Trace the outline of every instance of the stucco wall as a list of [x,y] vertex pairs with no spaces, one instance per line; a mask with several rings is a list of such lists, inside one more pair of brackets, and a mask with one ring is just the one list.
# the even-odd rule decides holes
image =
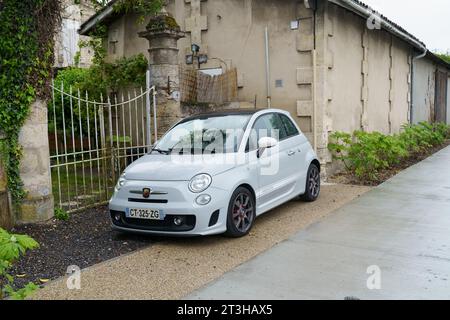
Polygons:
[[340,9],[336,6],[329,6],[329,21],[332,23],[334,31],[333,37],[328,42],[329,54],[333,54],[333,68],[329,70],[328,77],[329,88],[333,90],[333,96],[329,106],[333,121],[333,130],[351,132],[355,130],[361,129],[361,125],[362,105],[361,96],[363,81],[361,67],[363,59],[362,36],[362,31],[364,27],[364,21],[355,17],[352,13]]
[[[265,26],[269,29],[270,55],[270,78],[272,107],[286,109],[296,116],[299,124],[309,137],[312,125],[311,111],[312,99],[312,60],[313,38],[312,11],[305,8],[302,2],[294,0],[261,0],[257,1],[247,0],[213,0],[201,1],[171,0],[166,8],[176,19],[182,29],[187,31],[185,38],[178,41],[180,64],[185,68],[185,55],[190,53],[191,41],[199,44],[202,52],[208,55],[210,61],[201,68],[236,67],[238,71],[239,85],[238,97],[242,107],[253,107],[256,99],[256,107],[261,108],[267,107],[267,98],[265,60]],[[137,32],[144,30],[146,23],[137,24],[137,17],[130,14],[116,20],[110,29],[109,40],[119,40],[114,46],[109,43],[110,48],[115,46],[115,55],[109,49],[109,59],[116,59],[122,56],[130,56],[140,53],[147,54],[148,42],[136,36]],[[292,31],[289,22],[300,19],[300,28]]]
[[[217,58],[226,62],[229,67],[237,67],[240,81],[239,100],[253,106],[256,97],[257,107],[266,107],[265,49],[264,30],[267,25],[269,30],[271,86],[272,106],[287,109],[295,115],[297,111],[297,101],[302,89],[297,85],[296,70],[301,63],[302,57],[297,48],[297,39],[299,30],[290,30],[290,21],[299,19],[299,2],[292,0],[262,0],[258,1],[240,0],[209,0],[201,3],[201,13],[207,22],[207,30],[202,31],[200,46],[211,60],[201,68],[216,68],[224,65]],[[192,11],[190,2],[185,4],[185,0],[175,0],[175,7],[176,17],[184,30],[189,30],[187,24]],[[179,41],[180,53],[180,60],[184,64],[185,56],[189,51],[191,40],[190,32],[186,38]],[[282,80],[282,87],[275,87],[276,80]],[[306,22],[300,28],[309,28]]]
[[[316,70],[317,144],[320,158],[325,162],[332,160],[327,150],[328,134],[333,131],[375,130],[385,133],[396,133],[409,120],[411,47],[385,31],[367,29],[365,20],[331,3],[320,1],[316,17],[316,38],[313,37],[313,13],[304,7],[303,1],[287,0],[205,0],[171,0],[167,8],[186,32],[186,38],[178,41],[180,63],[185,67],[185,56],[190,53],[191,42],[200,44],[202,53],[208,54],[209,62],[201,68],[217,68],[222,66],[237,67],[238,73],[240,106],[252,107],[256,98],[256,107],[267,106],[264,29],[268,25],[270,42],[270,78],[272,106],[290,111],[312,143],[313,109],[313,75],[312,50],[316,44],[317,60]],[[149,42],[136,36],[138,31],[144,30],[145,24],[136,24],[137,16],[128,15],[115,21],[116,37],[121,39],[117,45],[115,59],[119,56],[129,56],[139,53],[147,53]],[[291,30],[290,21],[300,20],[300,29]]]
[[328,73],[327,89],[333,91],[330,95],[329,109],[333,119],[332,131],[343,131],[350,132],[360,129],[383,132],[387,134],[398,132],[403,124],[408,123],[409,103],[410,49],[408,45],[382,30],[371,30],[367,29],[365,20],[348,11],[334,5],[329,5],[326,18],[333,27],[333,34],[328,40],[328,54],[333,56],[333,64]]
[[[136,33],[134,34],[128,34],[126,30],[125,25],[132,22],[137,23],[136,19],[131,15],[126,15],[117,19],[112,22],[108,29],[108,37],[106,40],[107,60],[112,61],[122,57],[126,57],[140,53],[146,54],[148,48],[148,44],[146,40],[138,38]],[[128,52],[128,54],[125,54],[125,48],[132,46],[132,43],[136,41],[142,42],[135,51]]]
[[425,58],[417,60],[414,61],[413,93],[412,123],[418,123],[424,121],[431,121],[434,109],[435,95],[435,74],[436,68],[433,62]]
[[392,39],[392,66],[391,77],[390,106],[389,121],[390,127],[389,133],[398,133],[403,125],[408,124],[410,120],[411,87],[411,48],[404,42],[394,37]]
[[369,53],[368,62],[368,98],[367,117],[368,121],[367,126],[369,131],[377,131],[385,133],[389,133],[389,101],[390,81],[389,77],[390,61],[389,53],[391,40],[389,35],[383,31],[374,30],[367,32]]
[[[203,51],[209,55],[209,62],[201,68],[217,68],[225,65],[217,59],[223,60],[230,67],[237,67],[240,79],[239,100],[253,105],[256,95],[258,107],[265,107],[267,102],[266,95],[264,30],[266,24],[269,28],[271,61],[272,104],[276,107],[286,107],[295,113],[298,89],[296,79],[296,62],[302,59],[296,49],[297,30],[290,30],[289,25],[290,21],[297,19],[298,7],[297,1],[291,0],[262,0],[258,1],[238,0],[209,0],[201,3],[202,13],[207,19],[207,30],[203,31],[200,45]],[[139,38],[135,34],[145,29],[145,23],[137,23],[137,16],[129,14],[122,18],[116,20],[110,28],[110,37],[118,40],[116,47],[116,55],[109,49],[109,59],[115,59],[121,56],[130,56],[140,53],[146,54],[148,49],[148,43],[145,39]],[[182,0],[171,0],[167,9],[176,19],[182,28],[186,31],[186,20],[190,17],[191,11],[190,4]],[[179,57],[182,66],[191,44],[190,33],[187,37],[178,41],[180,52]],[[275,80],[283,80],[283,88],[275,88]],[[276,4],[277,10],[272,10]]]

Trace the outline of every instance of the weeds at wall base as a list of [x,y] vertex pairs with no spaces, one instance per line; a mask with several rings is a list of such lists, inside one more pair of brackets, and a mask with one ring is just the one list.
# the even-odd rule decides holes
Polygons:
[[337,132],[330,136],[330,143],[328,147],[335,160],[341,162],[346,168],[345,172],[337,175],[332,179],[338,179],[337,182],[365,185],[376,185],[388,179],[400,171],[424,159],[449,144],[448,139],[450,139],[450,126],[441,123],[435,124],[429,124],[424,122],[417,125],[405,125],[402,129],[401,133],[393,136],[385,135],[378,132],[367,133],[369,132],[356,131],[352,134]]

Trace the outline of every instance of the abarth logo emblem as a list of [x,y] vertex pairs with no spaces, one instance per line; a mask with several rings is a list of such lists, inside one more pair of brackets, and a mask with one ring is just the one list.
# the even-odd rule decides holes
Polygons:
[[147,199],[150,197],[151,193],[151,189],[150,188],[147,188],[143,189],[143,197]]

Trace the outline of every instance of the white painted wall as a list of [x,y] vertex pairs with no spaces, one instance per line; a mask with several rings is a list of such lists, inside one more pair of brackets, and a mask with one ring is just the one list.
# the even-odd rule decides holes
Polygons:
[[55,39],[55,67],[62,68],[75,65],[75,56],[80,50],[80,58],[79,67],[88,67],[91,63],[93,53],[91,48],[79,48],[79,41],[82,40],[86,41],[90,38],[77,34],[81,24],[96,12],[95,11],[90,3],[84,0],[78,5],[69,0],[64,0],[63,5],[62,22],[60,31]]
[[432,115],[432,110],[434,110],[435,96],[435,66],[433,62],[425,58],[414,61],[413,95],[412,122],[416,124],[423,121],[431,121]]
[[78,44],[80,38],[77,31],[80,27],[80,22],[72,19],[62,19],[61,41],[61,45],[58,54],[58,63],[63,67],[71,66],[75,64],[74,58],[78,50]]

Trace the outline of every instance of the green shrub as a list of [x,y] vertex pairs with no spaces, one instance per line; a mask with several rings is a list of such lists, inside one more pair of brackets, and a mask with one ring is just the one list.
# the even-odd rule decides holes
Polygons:
[[360,180],[375,181],[379,178],[380,172],[400,163],[404,159],[408,157],[412,154],[424,152],[430,148],[442,144],[446,139],[450,138],[450,126],[443,124],[429,124],[424,122],[417,125],[408,125],[404,126],[402,132],[397,135],[385,135],[378,132],[371,132],[355,131],[353,135],[341,132],[335,132],[330,137],[330,143],[328,147],[335,159],[343,162],[348,171],[353,172]]
[[36,284],[30,283],[23,288],[18,290],[13,289],[14,278],[8,273],[8,271],[16,261],[28,251],[39,247],[39,244],[35,240],[28,236],[22,235],[11,234],[0,227],[0,299],[8,296],[15,300],[19,300],[23,299],[38,288]]
[[69,220],[70,216],[68,212],[60,208],[55,208],[54,213],[56,219],[61,221],[65,221]]
[[431,124],[424,122],[422,122],[417,125],[406,125],[403,127],[403,131],[400,135],[400,138],[407,149],[414,153],[422,152],[436,145],[442,144],[448,137],[449,126],[443,123],[437,124]]

